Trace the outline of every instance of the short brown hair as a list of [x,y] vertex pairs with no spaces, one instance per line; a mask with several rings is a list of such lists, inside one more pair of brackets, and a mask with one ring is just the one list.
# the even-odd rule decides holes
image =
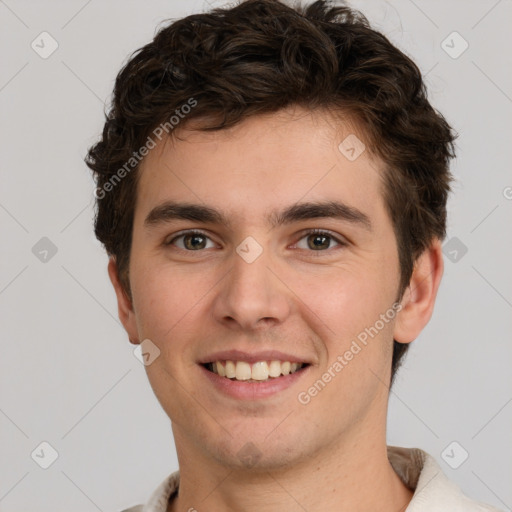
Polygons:
[[[452,178],[447,165],[454,154],[454,134],[445,119],[430,105],[420,71],[414,63],[382,34],[372,29],[363,14],[344,6],[333,6],[323,0],[304,6],[290,7],[276,0],[247,0],[234,7],[188,16],[160,29],[152,41],[135,52],[117,76],[111,106],[107,114],[102,137],[88,152],[86,162],[93,172],[97,187],[95,234],[117,262],[120,278],[127,295],[131,297],[128,273],[137,185],[138,154],[158,126],[165,124],[167,133],[173,135],[171,117],[210,119],[202,123],[201,130],[218,130],[232,126],[253,115],[274,112],[294,104],[311,110],[323,108],[347,114],[362,127],[368,149],[387,165],[383,178],[385,203],[396,234],[401,273],[398,300],[408,286],[416,259],[436,238],[444,239],[446,232],[446,204]],[[391,382],[409,345],[394,341]],[[184,111],[184,105],[195,106]]]

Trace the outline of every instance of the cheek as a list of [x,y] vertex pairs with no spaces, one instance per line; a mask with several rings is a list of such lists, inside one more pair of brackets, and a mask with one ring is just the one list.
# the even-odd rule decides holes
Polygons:
[[355,415],[361,404],[354,403],[353,397],[360,397],[361,403],[375,395],[382,385],[380,380],[386,381],[391,359],[392,343],[392,334],[396,310],[392,309],[394,298],[394,282],[392,272],[382,270],[382,266],[377,262],[372,265],[354,265],[350,267],[338,268],[331,272],[297,280],[297,295],[305,298],[304,315],[308,308],[317,315],[310,315],[313,327],[322,336],[325,357],[320,368],[322,381],[333,381],[328,390],[318,402],[326,403],[332,400],[335,408],[349,407]]
[[139,335],[152,340],[158,345],[162,345],[169,339],[179,341],[180,337],[175,335],[176,332],[182,332],[183,327],[189,322],[200,302],[209,288],[208,283],[189,273],[181,273],[164,266],[154,267],[150,270],[139,272],[134,268],[132,285],[134,300],[134,305]]
[[[132,284],[135,314],[140,339],[149,339],[160,349],[160,356],[151,364],[145,367],[149,381],[156,396],[164,409],[176,422],[185,424],[190,420],[183,417],[181,411],[187,411],[189,398],[195,393],[189,379],[189,370],[195,365],[191,351],[194,345],[191,341],[202,338],[205,321],[203,302],[208,291],[213,285],[196,274],[179,272],[164,265],[153,265],[150,270],[141,271],[134,265]],[[184,387],[188,390],[185,394],[181,392]]]
[[[386,382],[391,360],[392,334],[396,310],[392,308],[394,300],[392,282],[386,277],[369,271],[367,266],[364,275],[355,272],[335,274],[329,279],[309,281],[310,290],[309,301],[305,301],[308,307],[318,315],[317,326],[322,329],[322,337],[326,353],[326,359],[321,366],[317,375],[308,383],[313,394],[318,393],[317,407],[329,407],[340,417],[356,417],[361,414],[377,394],[386,388],[381,383]],[[323,389],[323,384],[317,380],[328,383],[320,393],[317,389]],[[302,281],[302,286],[309,284]]]
[[289,279],[294,281],[293,290],[305,305],[304,312],[308,309],[315,313],[316,323],[323,326],[328,338],[345,342],[359,334],[362,330],[373,325],[392,305],[394,299],[393,292],[393,281],[384,273],[379,271],[378,265],[354,265],[341,268],[330,269],[326,272],[317,272],[313,275],[302,274],[298,277],[289,275]]

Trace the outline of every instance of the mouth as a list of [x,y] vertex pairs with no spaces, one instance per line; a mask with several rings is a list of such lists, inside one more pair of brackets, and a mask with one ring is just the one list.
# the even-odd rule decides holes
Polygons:
[[204,368],[220,377],[233,381],[253,383],[264,382],[276,380],[282,377],[296,373],[310,365],[307,363],[302,363],[276,360],[260,361],[250,363],[246,361],[220,360],[201,364]]

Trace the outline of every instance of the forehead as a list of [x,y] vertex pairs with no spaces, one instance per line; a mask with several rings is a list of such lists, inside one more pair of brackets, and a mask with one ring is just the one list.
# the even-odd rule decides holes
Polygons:
[[292,203],[330,200],[352,205],[372,216],[383,203],[381,195],[381,178],[384,165],[371,156],[364,146],[364,135],[356,131],[351,123],[341,121],[327,114],[294,109],[266,115],[254,116],[228,129],[211,132],[197,131],[191,123],[176,133],[177,137],[162,140],[145,158],[140,167],[136,216],[139,217],[164,201],[177,200],[214,205],[218,210],[251,218],[268,218],[268,212]]

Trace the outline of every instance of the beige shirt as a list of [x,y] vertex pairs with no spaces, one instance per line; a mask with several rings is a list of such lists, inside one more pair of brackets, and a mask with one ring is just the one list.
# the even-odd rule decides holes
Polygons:
[[[434,458],[424,451],[417,448],[407,448],[388,446],[388,458],[393,468],[407,487],[415,492],[406,512],[503,512],[496,508],[473,500],[463,494],[459,487],[448,479]],[[166,512],[168,504],[177,492],[179,484],[179,470],[166,478],[153,493],[145,505],[138,505],[121,512]]]

